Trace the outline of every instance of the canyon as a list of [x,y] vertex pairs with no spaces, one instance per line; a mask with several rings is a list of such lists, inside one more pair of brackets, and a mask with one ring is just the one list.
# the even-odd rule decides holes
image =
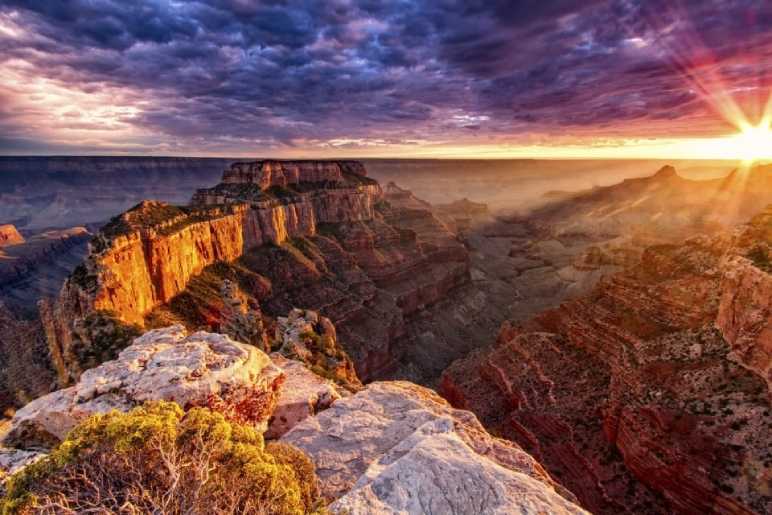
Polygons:
[[594,513],[682,512],[765,513],[772,507],[769,490],[772,455],[769,378],[771,317],[769,287],[771,277],[758,253],[769,254],[772,205],[736,232],[721,232],[708,236],[694,236],[679,244],[659,244],[646,247],[637,265],[602,279],[590,294],[571,300],[519,324],[504,323],[493,346],[456,362],[444,372],[439,391],[456,407],[473,410],[488,428],[523,446],[580,499],[581,504]]
[[260,162],[252,165],[234,164],[216,187],[195,192],[191,205],[181,207],[146,201],[107,223],[91,243],[91,254],[66,282],[56,302],[43,304],[42,317],[62,385],[81,372],[77,355],[94,340],[84,331],[76,331],[91,314],[108,313],[117,323],[147,327],[178,322],[194,327],[220,328],[222,303],[219,295],[206,294],[206,290],[219,290],[219,282],[228,277],[253,304],[259,304],[266,315],[277,317],[300,305],[315,308],[334,322],[361,378],[366,381],[395,369],[402,351],[395,345],[405,331],[404,319],[439,299],[456,286],[469,279],[468,257],[463,245],[430,211],[396,207],[387,202],[379,184],[365,175],[364,168],[357,163],[333,162],[320,166],[314,163]]
[[[433,205],[400,184],[379,184],[360,161],[229,161],[218,185],[193,190],[186,205],[144,200],[89,234],[88,252],[54,296],[40,301],[40,324],[8,314],[8,353],[23,342],[9,339],[19,332],[50,350],[49,381],[70,389],[101,364],[116,359],[144,333],[174,326],[177,333],[214,332],[264,351],[287,376],[284,391],[277,384],[269,435],[292,441],[311,455],[338,510],[401,509],[419,513],[423,507],[405,502],[413,480],[389,485],[412,470],[443,470],[453,477],[475,474],[494,479],[474,486],[483,490],[498,482],[548,500],[555,511],[606,513],[656,513],[679,512],[762,513],[770,510],[770,398],[772,342],[770,254],[772,224],[772,167],[759,166],[716,179],[691,181],[667,165],[652,175],[574,192],[550,191],[532,210],[504,212],[465,198]],[[418,483],[442,507],[442,476],[419,474]],[[399,446],[384,429],[355,428],[361,416],[384,428],[403,423],[405,443]],[[496,491],[496,502],[477,506],[486,513],[514,506],[506,491]],[[513,479],[512,470],[535,477],[560,497]],[[350,420],[351,435],[338,432],[340,420]],[[399,414],[409,409],[422,410],[414,421]],[[495,450],[496,457],[475,444],[476,437]],[[472,510],[460,497],[449,506]],[[335,440],[339,459],[325,452]],[[451,406],[425,387],[436,388]],[[469,467],[445,468],[462,460]],[[356,466],[335,465],[356,458]]]

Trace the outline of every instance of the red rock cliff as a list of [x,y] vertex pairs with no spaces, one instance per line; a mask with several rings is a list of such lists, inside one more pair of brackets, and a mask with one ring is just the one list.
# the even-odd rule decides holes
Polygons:
[[769,244],[767,222],[746,241],[727,235],[694,238],[679,245],[658,245],[647,249],[638,265],[601,281],[592,294],[567,302],[516,328],[505,323],[494,347],[457,362],[443,374],[441,391],[454,405],[473,410],[486,424],[523,446],[594,513],[769,513],[772,505],[769,495],[772,436],[769,396],[769,278],[766,254],[748,250]]
[[[191,278],[213,263],[236,260],[248,249],[267,243],[280,244],[289,238],[315,235],[318,223],[339,223],[370,220],[382,191],[376,182],[366,178],[362,167],[356,163],[320,162],[264,162],[236,165],[225,173],[230,182],[198,193],[192,207],[177,207],[158,202],[146,201],[112,220],[92,242],[88,258],[65,283],[55,305],[45,304],[41,310],[55,362],[63,380],[77,323],[90,313],[107,311],[124,323],[142,325],[146,314],[184,290]],[[267,177],[267,183],[297,187],[274,192],[255,191],[251,186]]]

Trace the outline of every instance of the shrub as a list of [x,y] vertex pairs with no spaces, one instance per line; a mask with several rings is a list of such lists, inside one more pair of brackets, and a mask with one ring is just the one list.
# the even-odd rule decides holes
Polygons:
[[76,336],[73,345],[73,352],[81,370],[92,368],[106,361],[115,359],[121,351],[131,344],[133,339],[141,335],[142,331],[138,326],[120,321],[112,311],[97,311],[88,315],[83,321],[82,325],[75,330]]
[[193,408],[185,414],[176,403],[154,402],[125,413],[112,412],[91,417],[77,426],[49,456],[14,475],[7,484],[6,494],[2,501],[2,513],[79,513],[92,511],[102,513],[227,514],[297,514],[321,511],[314,466],[302,451],[285,444],[264,445],[262,435],[249,426],[229,422],[220,414],[204,408]]

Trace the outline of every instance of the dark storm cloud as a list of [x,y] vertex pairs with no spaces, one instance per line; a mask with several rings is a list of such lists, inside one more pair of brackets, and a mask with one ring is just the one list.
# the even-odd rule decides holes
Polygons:
[[[757,87],[769,87],[772,3],[746,0],[676,2],[669,0],[376,1],[372,0],[267,1],[231,0],[183,2],[140,0],[1,0],[0,9],[25,30],[21,36],[0,32],[0,64],[12,59],[24,61],[49,78],[86,89],[107,85],[128,88],[149,101],[130,123],[175,138],[192,141],[245,140],[268,145],[292,145],[295,140],[328,140],[338,138],[448,138],[451,130],[478,135],[573,129],[687,117],[706,110],[678,70],[699,65],[742,83],[753,79]],[[716,62],[706,61],[706,50]],[[0,110],[0,119],[12,115]]]

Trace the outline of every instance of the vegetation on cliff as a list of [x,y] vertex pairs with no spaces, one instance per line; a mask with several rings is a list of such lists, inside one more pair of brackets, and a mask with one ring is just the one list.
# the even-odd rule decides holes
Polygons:
[[79,370],[87,370],[109,360],[115,359],[121,350],[130,345],[134,338],[138,337],[142,332],[138,326],[119,321],[114,313],[107,311],[96,311],[87,315],[76,327],[72,350]]
[[2,513],[79,513],[93,511],[120,513],[216,514],[220,513],[283,514],[320,513],[323,509],[319,495],[314,465],[304,453],[289,445],[280,443],[264,444],[262,435],[251,427],[227,421],[222,415],[203,408],[194,408],[186,413],[175,403],[153,402],[126,413],[111,412],[86,419],[48,456],[11,477],[2,504]]

